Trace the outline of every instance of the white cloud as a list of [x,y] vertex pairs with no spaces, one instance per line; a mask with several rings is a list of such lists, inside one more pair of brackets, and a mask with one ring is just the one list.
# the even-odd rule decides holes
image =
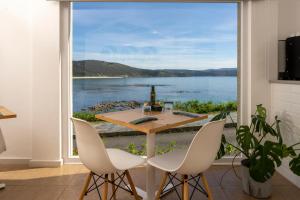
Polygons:
[[[82,34],[74,38],[75,42],[73,55],[75,60],[88,59],[94,59],[127,64],[134,67],[149,68],[177,68],[202,69],[228,67],[234,67],[237,65],[236,60],[236,45],[237,40],[235,30],[235,23],[230,16],[228,19],[223,12],[224,19],[212,20],[213,23],[207,23],[207,19],[199,17],[201,13],[198,8],[181,17],[174,11],[173,15],[169,15],[170,9],[167,14],[162,12],[154,14],[147,8],[144,12],[139,10],[121,9],[116,10],[115,9],[107,8],[100,11],[96,9],[74,11],[74,19],[79,27],[83,29],[87,27],[86,31]],[[176,16],[175,23],[170,23],[168,16]],[[215,17],[220,15],[214,15],[206,10],[205,18],[211,16]],[[157,20],[160,16],[161,20]]]
[[[157,68],[176,68],[199,69],[235,67],[237,65],[235,60],[236,56],[235,52],[230,52],[230,50],[225,47],[231,44],[235,44],[236,40],[235,36],[230,34],[219,34],[218,36],[204,37],[167,37],[155,39],[139,38],[128,38],[128,36],[115,34],[108,36],[102,36],[106,40],[101,39],[101,36],[93,35],[86,37],[84,42],[86,51],[77,51],[72,54],[76,60],[89,59],[94,59],[120,63],[129,65],[135,67],[156,69]],[[229,55],[225,56],[226,51]]]

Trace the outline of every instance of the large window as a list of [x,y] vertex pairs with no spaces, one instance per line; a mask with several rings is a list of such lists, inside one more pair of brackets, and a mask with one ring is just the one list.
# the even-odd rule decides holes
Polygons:
[[[233,120],[237,121],[237,87],[238,7],[238,3],[97,3],[72,3],[72,17],[73,93],[73,115],[91,122],[99,131],[107,147],[121,148],[136,154],[144,154],[145,135],[137,133],[131,130],[101,121],[97,121],[93,116],[97,113],[110,112],[141,107],[145,101],[149,101],[150,86],[155,85],[157,100],[161,102],[173,102],[173,108],[190,112],[203,113],[208,113],[211,118],[221,110],[225,108],[231,109]],[[204,121],[183,126],[157,136],[157,152],[162,153],[177,148],[185,148],[189,144],[195,133]],[[224,130],[229,139],[234,129],[228,128]],[[73,151],[76,156],[76,139],[74,135]]]

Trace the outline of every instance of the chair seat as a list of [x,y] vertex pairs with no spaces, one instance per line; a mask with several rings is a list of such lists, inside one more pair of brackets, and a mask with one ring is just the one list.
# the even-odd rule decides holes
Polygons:
[[187,149],[177,149],[173,151],[165,154],[156,156],[148,160],[148,164],[149,164],[155,167],[164,171],[171,172],[175,172],[181,165],[181,164],[183,161],[187,152]]
[[140,156],[138,156],[134,155],[122,150],[118,149],[108,148],[107,150],[106,148],[109,157],[112,163],[115,167],[116,169],[121,170],[125,170],[130,169],[143,164],[144,162],[145,164],[145,159]]

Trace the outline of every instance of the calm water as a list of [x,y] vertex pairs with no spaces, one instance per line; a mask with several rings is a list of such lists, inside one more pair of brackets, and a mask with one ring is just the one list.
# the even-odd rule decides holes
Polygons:
[[211,101],[216,102],[233,101],[237,99],[237,77],[160,77],[156,78],[125,78],[91,79],[73,79],[73,107],[74,111],[79,111],[88,107],[88,106],[92,106],[100,102],[130,100],[134,100],[142,102],[149,100],[150,85],[156,85],[156,95],[158,100],[173,101],[184,101],[196,99],[203,101]]

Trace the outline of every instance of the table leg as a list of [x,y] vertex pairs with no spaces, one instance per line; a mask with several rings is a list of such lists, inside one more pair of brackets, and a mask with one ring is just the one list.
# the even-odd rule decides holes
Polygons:
[[[150,165],[147,165],[146,170],[146,186],[147,196],[147,200],[154,200],[155,198],[155,177],[155,168]],[[155,156],[155,133],[151,133],[153,134],[147,134],[147,159],[151,158],[151,157]]]

